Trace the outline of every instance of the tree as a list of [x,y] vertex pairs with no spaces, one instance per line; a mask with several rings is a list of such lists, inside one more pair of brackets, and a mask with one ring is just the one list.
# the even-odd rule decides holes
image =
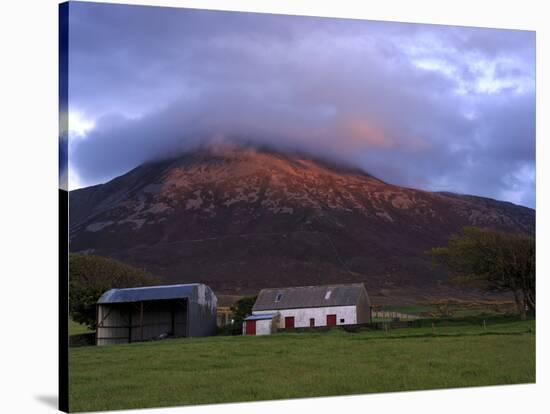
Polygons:
[[247,296],[249,297],[244,297],[238,300],[231,308],[232,313],[234,318],[233,323],[233,334],[241,334],[242,330],[243,319],[252,314],[252,308],[255,302],[256,302],[257,296]]
[[95,330],[96,320],[96,303],[100,296],[106,291],[113,288],[125,288],[159,284],[160,279],[144,271],[111,259],[93,255],[71,253],[69,257],[69,312],[72,319],[77,322],[85,325]]
[[453,280],[458,283],[474,285],[487,292],[512,292],[519,313],[522,319],[526,319],[526,307],[535,312],[535,237],[523,234],[508,233],[496,230],[472,227],[465,227],[460,234],[452,236],[447,247],[434,248],[430,252],[435,266],[442,265],[450,269],[454,274]]

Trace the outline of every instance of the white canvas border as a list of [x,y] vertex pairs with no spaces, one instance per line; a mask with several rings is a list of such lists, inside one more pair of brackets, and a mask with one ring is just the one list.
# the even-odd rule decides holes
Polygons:
[[[2,72],[0,83],[2,110],[2,163],[2,200],[1,205],[3,258],[1,316],[2,335],[0,412],[53,412],[57,385],[57,127],[57,0],[5,1],[1,6]],[[353,18],[533,30],[537,30],[537,197],[538,297],[544,299],[548,294],[548,281],[543,277],[550,273],[548,255],[541,254],[548,246],[548,175],[544,160],[549,158],[548,143],[541,138],[548,136],[548,124],[542,114],[550,114],[548,92],[542,93],[548,78],[543,76],[548,60],[550,39],[544,2],[533,0],[506,2],[497,0],[446,2],[435,0],[392,0],[371,2],[353,1],[324,2],[297,0],[248,1],[244,0],[137,0],[124,3]],[[310,412],[329,413],[361,410],[365,411],[423,413],[460,413],[490,410],[498,413],[542,412],[548,404],[547,390],[550,384],[548,377],[548,332],[540,321],[549,321],[548,309],[543,300],[539,300],[537,331],[537,385],[503,386],[354,396],[146,410],[138,413],[251,413]]]

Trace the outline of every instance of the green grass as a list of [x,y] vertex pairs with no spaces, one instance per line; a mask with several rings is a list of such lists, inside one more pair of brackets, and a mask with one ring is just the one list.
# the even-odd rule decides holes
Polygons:
[[501,314],[491,309],[459,309],[455,311],[453,311],[453,317],[457,317],[476,316],[480,317],[487,316],[492,316],[499,315]]
[[79,324],[71,319],[69,321],[69,335],[73,335],[85,333],[94,332],[91,330],[85,325]]
[[[456,304],[451,304],[448,308],[451,313],[451,316],[458,318],[469,316],[488,316],[503,315],[504,313],[502,310],[497,312],[494,307],[488,306],[470,307],[466,305]],[[419,305],[397,306],[391,306],[391,305],[382,307],[382,311],[397,312],[410,315],[418,315],[420,316],[428,314],[438,314],[439,312],[437,306],[417,304]],[[390,318],[386,318],[385,320],[392,319]]]
[[424,327],[389,331],[365,331],[350,333],[337,329],[322,333],[285,333],[264,337],[218,337],[170,340],[103,347],[70,348],[70,411],[86,411],[291,398],[427,389],[535,382],[535,321],[515,321],[510,318],[496,318],[488,321],[486,330],[476,319],[451,320],[434,322],[426,321]]

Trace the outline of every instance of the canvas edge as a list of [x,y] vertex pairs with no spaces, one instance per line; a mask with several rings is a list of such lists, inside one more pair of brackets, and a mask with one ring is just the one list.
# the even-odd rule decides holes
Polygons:
[[59,322],[58,337],[59,369],[58,386],[58,407],[60,411],[69,412],[69,394],[68,327],[69,320],[68,297],[68,264],[68,228],[69,224],[68,217],[68,98],[68,75],[69,17],[69,2],[65,2],[58,5],[59,53],[59,66],[58,70],[59,82],[59,171],[58,208],[58,233],[59,239],[58,254],[59,275],[58,284],[59,293],[58,316]]

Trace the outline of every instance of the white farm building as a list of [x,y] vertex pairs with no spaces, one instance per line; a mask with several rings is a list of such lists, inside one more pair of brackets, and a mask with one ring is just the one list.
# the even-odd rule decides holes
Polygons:
[[279,329],[310,328],[343,325],[351,325],[367,323],[371,322],[371,304],[364,283],[351,284],[265,289],[261,290],[252,309],[252,314],[243,321],[243,334],[250,335],[263,335],[275,332]]

